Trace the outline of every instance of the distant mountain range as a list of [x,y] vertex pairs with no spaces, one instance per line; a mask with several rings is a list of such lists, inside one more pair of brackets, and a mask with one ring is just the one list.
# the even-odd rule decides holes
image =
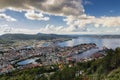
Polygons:
[[61,38],[73,38],[73,36],[65,35],[49,34],[45,34],[39,33],[34,35],[26,34],[5,34],[0,36],[0,39],[5,40],[47,40]]
[[1,39],[4,40],[48,40],[60,38],[71,38],[84,37],[88,37],[101,38],[120,38],[120,35],[63,35],[51,34],[47,34],[40,33],[36,34],[33,35],[31,34],[32,35],[28,34],[5,34],[0,36],[0,41]]

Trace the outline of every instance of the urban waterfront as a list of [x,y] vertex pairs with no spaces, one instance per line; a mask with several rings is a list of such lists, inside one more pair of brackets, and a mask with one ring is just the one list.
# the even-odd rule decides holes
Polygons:
[[[112,49],[110,48],[114,49],[118,47],[120,47],[120,38],[101,38],[87,37],[78,37],[80,38],[75,38],[67,41],[59,42],[58,41],[57,46],[62,47],[73,47],[77,45],[90,43],[94,42],[97,46],[97,48],[95,48],[85,51],[80,54],[73,55],[72,58],[76,59],[78,61],[81,59],[87,58],[91,57],[91,55],[99,51],[100,49],[101,51],[104,47],[110,49]],[[20,62],[21,65],[23,65],[31,63],[35,63],[36,58],[34,59],[35,58],[31,59],[28,59]],[[53,43],[47,44],[49,43],[45,43],[44,42],[43,47],[48,47],[50,45],[55,45]]]

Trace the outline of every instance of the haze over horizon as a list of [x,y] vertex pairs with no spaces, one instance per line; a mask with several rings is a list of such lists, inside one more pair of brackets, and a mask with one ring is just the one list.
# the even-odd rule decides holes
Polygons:
[[59,34],[120,34],[120,8],[119,10],[120,4],[119,6],[120,1],[118,0],[0,0],[0,35],[8,33],[21,33],[28,34],[45,33],[50,34],[48,33]]

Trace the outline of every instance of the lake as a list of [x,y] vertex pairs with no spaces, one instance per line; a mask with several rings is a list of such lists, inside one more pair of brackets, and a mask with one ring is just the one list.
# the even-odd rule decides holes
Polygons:
[[38,62],[34,62],[38,59],[40,58],[30,58],[32,59],[27,59],[19,62],[16,64],[21,65],[26,65],[31,63],[36,64]]

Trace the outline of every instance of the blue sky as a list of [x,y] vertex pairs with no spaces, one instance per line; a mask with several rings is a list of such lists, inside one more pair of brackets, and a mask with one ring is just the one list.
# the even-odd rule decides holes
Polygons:
[[0,34],[11,33],[20,33],[33,34],[41,32],[42,33],[46,33],[65,34],[120,34],[119,29],[120,31],[120,4],[119,6],[120,0],[61,0],[60,2],[57,0],[50,0],[52,1],[46,0],[40,0],[36,1],[32,0],[24,1],[26,0],[19,0],[19,2],[18,4],[17,2],[18,0],[10,0],[13,1],[12,3],[8,0],[0,0]]
[[86,14],[87,14],[99,17],[102,16],[120,16],[120,8],[119,10],[120,4],[120,0],[88,0],[92,3],[91,4],[85,5],[84,6]]

